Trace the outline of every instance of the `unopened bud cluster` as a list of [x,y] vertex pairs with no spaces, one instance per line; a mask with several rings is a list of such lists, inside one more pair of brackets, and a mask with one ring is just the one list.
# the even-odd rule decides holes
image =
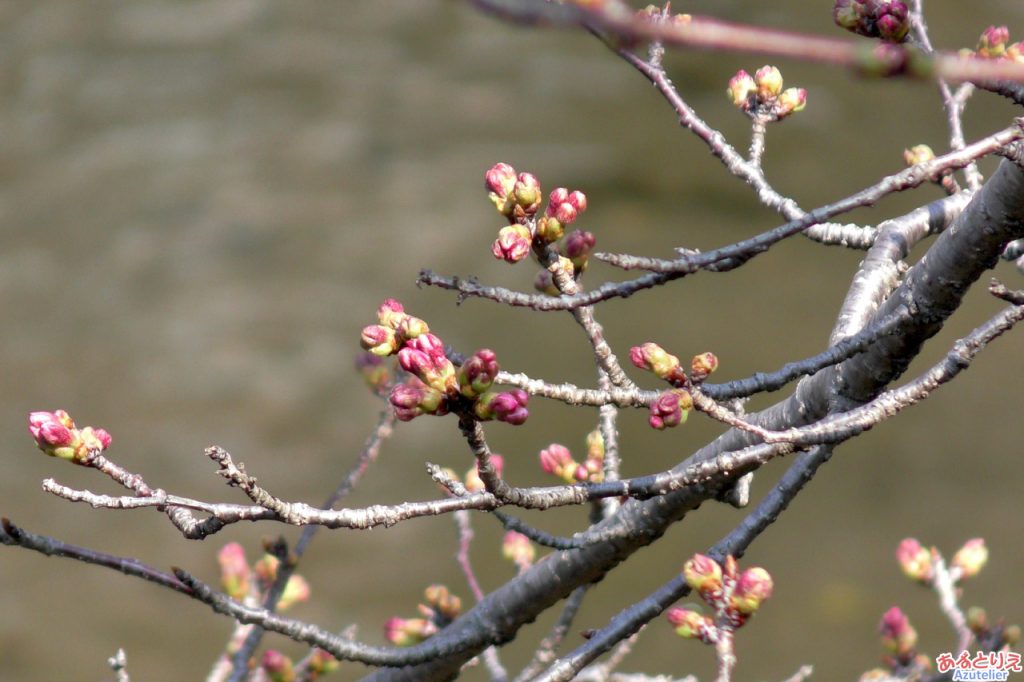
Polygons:
[[[266,595],[276,580],[280,561],[277,557],[267,553],[250,566],[246,558],[244,548],[238,543],[233,542],[222,547],[217,556],[220,569],[222,589],[235,600],[262,603]],[[307,601],[311,594],[309,584],[301,575],[293,574],[289,578],[277,605],[278,610],[286,610],[297,603]]]
[[[507,163],[498,163],[485,173],[485,185],[491,200],[499,212],[507,218],[510,224],[500,230],[497,238],[492,245],[492,255],[513,264],[527,258],[535,248],[551,245],[571,262],[577,275],[583,271],[594,245],[593,234],[577,230],[570,234],[561,246],[555,244],[565,236],[566,230],[587,208],[587,198],[583,192],[559,187],[550,192],[544,212],[539,212],[543,197],[539,181],[532,173],[518,173]],[[544,282],[537,285],[543,290],[551,286],[550,277]]]
[[910,28],[909,10],[906,4],[900,0],[835,0],[833,8],[833,18],[837,25],[856,34],[895,43],[902,42],[906,37]]
[[638,346],[631,347],[630,354],[631,362],[639,368],[648,371],[671,384],[675,388],[662,392],[649,406],[649,425],[658,430],[674,427],[685,422],[693,404],[692,398],[687,388],[699,385],[718,368],[718,359],[713,353],[707,352],[696,355],[691,360],[689,374],[684,370],[678,357],[669,353],[656,343],[648,342]]
[[104,429],[87,426],[79,429],[66,411],[58,409],[54,412],[38,411],[29,414],[29,431],[38,446],[44,453],[82,465],[88,465],[94,456],[107,449],[111,442],[111,435]]
[[535,547],[528,537],[516,531],[507,531],[503,538],[502,547],[502,556],[507,560],[512,562],[522,571],[528,569],[534,562],[536,555]]
[[732,104],[751,117],[771,121],[777,121],[805,108],[807,93],[805,89],[792,87],[783,90],[783,78],[778,68],[766,64],[752,76],[744,70],[738,71],[729,81],[726,94]]
[[728,556],[722,565],[704,554],[696,554],[684,564],[683,575],[686,582],[715,613],[707,616],[695,607],[678,607],[669,609],[666,616],[681,637],[699,640],[710,645],[719,641],[723,630],[733,631],[746,623],[749,619],[772,594],[773,584],[770,574],[762,567],[753,567],[740,572],[734,557]]
[[907,616],[899,607],[892,606],[883,616],[879,626],[881,641],[884,653],[883,662],[891,669],[912,665],[918,656],[916,648],[918,637],[916,630],[911,625]]
[[655,22],[662,22],[670,25],[681,26],[689,24],[692,20],[691,15],[683,13],[671,14],[669,10],[669,5],[667,2],[664,8],[651,4],[636,12],[635,16],[639,19]]
[[586,482],[597,483],[604,481],[604,460],[605,450],[603,438],[599,430],[593,430],[587,437],[587,454],[585,460],[581,463],[577,462],[568,448],[558,443],[553,443],[546,448],[540,451],[539,458],[541,467],[544,472],[555,476],[568,483]]
[[427,322],[405,313],[403,305],[394,299],[387,299],[378,310],[378,324],[365,327],[361,335],[361,345],[376,356],[384,357],[397,354],[400,367],[413,376],[391,389],[389,400],[399,420],[408,421],[423,414],[444,415],[451,411],[471,412],[480,420],[496,419],[512,424],[522,424],[528,417],[528,395],[520,389],[499,393],[490,390],[499,370],[495,353],[488,349],[481,349],[467,359],[459,370],[448,358],[442,340],[430,332]]
[[[905,538],[899,545],[896,552],[897,560],[903,572],[911,579],[926,585],[931,585],[936,577],[936,568],[943,559],[936,548],[925,548],[915,538]],[[978,574],[988,561],[988,551],[983,538],[974,538],[967,541],[955,554],[948,567],[949,576],[954,584]]]
[[1009,29],[1005,26],[990,26],[981,34],[975,51],[961,50],[961,56],[971,56],[988,59],[1005,59],[1024,64],[1024,41],[1010,43]]
[[450,593],[445,585],[430,585],[424,592],[424,601],[416,607],[422,617],[410,618],[391,617],[386,623],[384,629],[386,638],[395,645],[405,647],[417,644],[431,637],[457,617],[461,611],[461,599]]

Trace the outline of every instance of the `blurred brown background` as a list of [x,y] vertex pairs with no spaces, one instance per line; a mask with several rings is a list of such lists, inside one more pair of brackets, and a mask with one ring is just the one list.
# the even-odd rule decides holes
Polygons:
[[[216,580],[215,551],[228,540],[242,541],[251,553],[278,527],[237,525],[203,542],[185,541],[158,513],[97,511],[48,497],[38,487],[43,477],[114,494],[108,480],[39,454],[25,430],[27,411],[61,408],[114,434],[111,457],[159,487],[207,500],[246,501],[223,485],[202,453],[209,444],[222,444],[279,496],[317,503],[348,469],[378,410],[352,367],[359,331],[385,296],[399,297],[448,342],[465,351],[493,346],[506,368],[556,380],[593,382],[584,339],[568,315],[528,313],[413,286],[420,266],[530,290],[535,269],[495,262],[488,249],[501,222],[482,192],[482,172],[499,159],[536,173],[546,189],[563,184],[587,191],[591,207],[579,225],[596,233],[600,249],[667,256],[675,245],[710,249],[780,223],[689,136],[645,80],[587,35],[507,27],[458,2],[380,3],[246,0],[99,2],[17,0],[0,3],[0,304],[0,437],[5,444],[0,512],[28,529]],[[950,554],[967,538],[983,534],[992,549],[991,566],[967,585],[965,601],[1018,621],[1022,615],[1021,336],[1019,331],[995,343],[967,374],[906,414],[844,446],[782,519],[755,544],[745,562],[766,565],[776,578],[776,596],[738,637],[739,680],[779,680],[809,662],[820,679],[850,679],[878,660],[877,620],[892,603],[904,605],[932,656],[954,645],[933,598],[901,577],[892,554],[899,539],[912,534]],[[6,548],[0,549],[0,680],[105,680],[105,658],[124,646],[137,680],[201,679],[222,647],[231,624],[183,597],[99,568]],[[720,355],[725,380],[821,351],[859,254],[793,239],[734,274],[703,274],[598,310],[617,351],[650,338],[686,357],[708,349]],[[945,121],[931,84],[864,82],[832,68],[779,62],[788,83],[809,88],[808,110],[769,131],[765,164],[772,182],[807,208],[839,198],[901,167],[901,149],[923,141],[944,149]],[[293,612],[335,631],[355,623],[363,640],[380,643],[386,617],[412,614],[423,586],[440,581],[469,598],[454,562],[455,532],[450,518],[416,520],[386,531],[321,533],[302,569],[314,586],[314,600]],[[592,628],[672,576],[689,554],[707,547],[742,517],[736,510],[708,504],[655,547],[641,552],[593,591],[575,629]],[[420,419],[399,429],[350,505],[436,497],[422,466],[427,459],[464,471],[471,459],[450,420]],[[526,428],[488,427],[513,482],[539,485],[536,451],[556,439],[579,452],[596,413],[536,401]],[[673,79],[698,112],[745,150],[748,126],[721,94],[732,73],[761,66],[762,57],[677,53],[666,59]],[[639,412],[621,419],[625,475],[664,470],[721,431],[699,417],[674,432],[652,433]],[[949,49],[972,45],[987,24],[1007,23],[1014,39],[1024,38],[1024,6],[1014,1],[927,2],[934,42]],[[675,9],[834,35],[828,3],[680,3]],[[713,651],[675,637],[662,620],[646,631],[624,670],[711,675]],[[911,371],[925,367],[999,306],[979,288]],[[500,527],[480,514],[473,556],[485,587],[494,588],[514,573],[498,556]],[[966,123],[970,139],[1005,126],[1018,111],[985,94],[970,102]],[[941,193],[930,186],[851,217],[865,223],[902,212]],[[502,653],[513,669],[548,629],[551,612]],[[527,516],[545,529],[568,533],[585,523],[580,509]],[[759,496],[787,464],[776,463],[755,484]],[[294,654],[301,649],[272,635],[264,641]],[[355,679],[366,670],[350,663],[336,679]],[[1019,287],[1020,275],[1003,263],[998,274]],[[595,266],[590,284],[621,274]]]

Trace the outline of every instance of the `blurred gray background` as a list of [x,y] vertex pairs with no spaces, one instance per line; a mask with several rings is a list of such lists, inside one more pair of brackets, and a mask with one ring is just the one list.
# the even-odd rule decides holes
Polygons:
[[[217,477],[203,447],[224,445],[276,494],[317,504],[348,469],[379,409],[352,366],[360,331],[384,297],[395,296],[457,349],[493,347],[506,368],[556,380],[593,382],[584,339],[568,315],[531,313],[414,287],[420,266],[530,290],[535,269],[495,262],[488,249],[501,222],[482,191],[482,173],[497,160],[537,173],[543,185],[583,189],[591,205],[579,225],[595,233],[599,249],[665,256],[676,246],[711,249],[779,224],[685,131],[646,81],[588,35],[505,26],[460,2],[16,1],[0,2],[0,378],[0,437],[5,445],[0,512],[28,529],[217,581],[215,553],[224,542],[240,540],[252,555],[279,527],[237,525],[203,542],[185,541],[158,512],[102,512],[49,497],[38,488],[43,478],[117,494],[108,480],[38,453],[25,430],[27,411],[60,408],[113,434],[112,458],[166,490],[207,500],[246,501]],[[777,594],[738,637],[738,680],[779,680],[809,662],[820,679],[851,679],[878,661],[877,620],[894,603],[904,606],[933,656],[955,641],[930,594],[901,578],[892,551],[909,534],[951,553],[972,535],[987,538],[992,564],[967,586],[964,601],[1019,622],[1022,612],[1021,336],[1019,331],[996,342],[963,377],[908,413],[844,446],[782,519],[754,545],[745,562],[769,567]],[[6,547],[0,551],[0,680],[97,680],[111,677],[104,659],[123,646],[137,680],[201,679],[222,647],[231,624],[188,598],[97,568]],[[621,353],[644,340],[656,340],[684,357],[710,349],[719,355],[725,380],[821,351],[859,254],[793,239],[733,274],[704,274],[598,308],[610,342]],[[861,81],[835,68],[779,62],[788,83],[809,89],[808,110],[769,130],[765,165],[773,183],[807,209],[846,195],[901,167],[901,149],[924,141],[943,150],[946,124],[932,84]],[[423,587],[440,581],[470,599],[452,558],[457,544],[450,518],[415,520],[385,531],[322,533],[302,566],[315,598],[292,612],[334,630],[357,623],[361,638],[379,644],[389,615],[412,616]],[[655,547],[642,551],[594,589],[575,629],[592,628],[672,576],[686,557],[716,541],[743,513],[707,504]],[[422,464],[429,460],[464,471],[471,459],[451,420],[421,419],[400,428],[350,505],[436,497]],[[597,413],[536,401],[525,428],[488,427],[513,483],[542,484],[536,451],[556,440],[579,452]],[[734,71],[760,67],[763,57],[675,52],[665,62],[687,101],[744,150],[748,124],[722,95]],[[625,413],[620,422],[626,476],[669,468],[722,429],[698,417],[676,431],[653,433],[642,413]],[[1014,39],[1024,38],[1024,6],[1015,1],[927,2],[934,42],[951,49],[972,45],[986,25],[1006,22]],[[827,3],[680,2],[675,9],[836,36]],[[714,652],[700,644],[680,641],[661,620],[647,630],[623,669],[711,676]],[[910,371],[922,369],[999,306],[979,288]],[[499,557],[500,527],[478,514],[473,556],[486,589],[514,575]],[[965,126],[971,139],[1005,126],[1019,110],[984,94],[970,103]],[[941,195],[928,187],[851,216],[868,224]],[[514,668],[552,623],[553,612],[525,630],[502,656]],[[554,532],[570,532],[585,523],[582,510],[527,515],[528,520]],[[761,495],[787,464],[780,461],[761,474],[753,493]],[[590,285],[623,275],[597,265],[587,274]],[[265,642],[295,655],[302,649],[271,635]],[[1019,287],[1021,276],[1003,263],[997,273]],[[336,679],[355,679],[366,670],[350,663]]]

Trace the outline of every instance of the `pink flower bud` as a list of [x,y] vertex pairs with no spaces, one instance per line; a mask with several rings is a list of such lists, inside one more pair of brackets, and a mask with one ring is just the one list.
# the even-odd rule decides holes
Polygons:
[[241,600],[248,596],[250,588],[250,570],[243,547],[238,542],[233,542],[226,545],[219,551],[217,556],[221,574],[221,584],[225,592],[234,599]]
[[279,651],[273,649],[269,649],[265,651],[261,661],[261,668],[268,675],[270,682],[293,682],[296,678],[292,660]]
[[335,671],[340,667],[340,663],[333,655],[322,649],[314,648],[310,656],[307,660],[307,667],[310,672],[317,676],[321,676]]
[[549,202],[545,212],[549,216],[553,216],[558,206],[568,201],[569,197],[569,191],[563,187],[559,187],[552,191],[549,196]]
[[587,207],[587,198],[583,192],[577,190],[570,193],[567,200],[569,204],[575,208],[578,214],[584,212]]
[[492,253],[495,258],[504,260],[509,263],[516,263],[526,258],[531,251],[532,239],[529,229],[525,225],[516,224],[507,226],[501,229],[497,238],[492,246]]
[[394,330],[389,327],[381,325],[369,325],[361,331],[360,346],[375,355],[381,357],[385,357],[390,355],[397,351],[399,343]]
[[989,26],[981,35],[978,44],[977,52],[979,56],[987,58],[995,58],[1002,57],[1006,51],[1006,45],[1009,40],[1009,29],[1005,26]]
[[577,217],[577,209],[567,202],[557,206],[554,215],[555,219],[559,221],[562,225],[568,225],[574,222]]
[[766,102],[776,97],[782,92],[783,78],[778,68],[770,65],[766,65],[756,71],[754,77],[754,81],[756,85],[758,98],[763,102]]
[[[473,492],[483,491],[486,487],[479,475],[479,462],[466,473],[464,485],[468,491]],[[491,465],[499,477],[501,477],[503,470],[504,459],[501,455],[493,454],[490,457]]]
[[574,267],[577,272],[584,272],[587,266],[590,254],[593,250],[596,243],[596,239],[592,233],[577,229],[568,236],[564,244],[565,248],[565,256],[571,260]]
[[575,473],[577,466],[568,448],[557,443],[552,443],[547,448],[540,451],[539,457],[542,470],[558,477],[570,483],[575,482]]
[[522,425],[528,417],[527,409],[529,396],[526,392],[520,389],[514,389],[507,392],[497,394],[491,402],[490,407],[495,419],[514,425]]
[[424,596],[427,603],[431,610],[440,615],[445,619],[449,621],[453,620],[461,613],[461,601],[459,597],[451,594],[447,587],[439,584],[435,584],[427,587],[424,592]]
[[289,577],[284,590],[278,603],[278,609],[282,611],[286,610],[296,603],[304,602],[308,600],[311,594],[311,589],[308,583],[301,575],[294,574]]
[[959,569],[961,578],[969,578],[979,573],[986,563],[988,558],[988,551],[983,538],[974,538],[966,542],[957,552],[952,559],[951,566],[955,569]]
[[445,363],[448,362],[443,341],[438,337],[429,333],[424,333],[411,339],[407,342],[406,347],[424,352],[435,366],[439,367]]
[[761,604],[771,596],[773,591],[773,582],[769,573],[761,567],[754,567],[744,571],[740,576],[730,600],[730,607],[741,614],[748,615],[757,611]]
[[496,355],[491,349],[480,349],[460,367],[458,376],[460,393],[467,398],[474,398],[486,392],[492,385],[499,371],[499,366],[496,359]]
[[704,599],[710,603],[721,596],[723,584],[721,566],[713,559],[705,555],[698,553],[688,560],[683,566],[683,575],[688,585],[700,594]]
[[385,628],[385,636],[389,641],[397,646],[405,647],[417,644],[436,634],[438,630],[437,626],[428,620],[419,618],[413,619],[405,619],[394,617],[387,621]]
[[917,639],[917,634],[906,616],[899,607],[894,606],[884,614],[879,627],[882,638],[883,647],[888,653],[902,657],[906,657],[912,653],[916,645]]
[[801,111],[806,107],[807,91],[802,88],[788,88],[779,95],[772,109],[772,112],[778,121],[796,112]]
[[639,346],[631,347],[630,352],[630,360],[637,367],[651,372],[662,379],[670,380],[682,378],[679,359],[675,356],[670,354],[657,344],[652,342],[648,342]]
[[698,384],[717,369],[719,362],[717,358],[713,353],[706,352],[693,357],[691,363],[691,380]]
[[677,635],[687,639],[697,639],[705,643],[712,644],[718,640],[718,630],[711,619],[691,607],[673,607],[666,612],[666,618],[674,628]]
[[726,94],[732,104],[745,112],[753,109],[756,104],[757,85],[752,77],[744,70],[740,70],[729,80]]
[[69,446],[73,440],[73,435],[71,429],[65,425],[57,414],[49,412],[40,411],[29,413],[29,429],[30,433],[37,443],[39,448],[46,452],[59,447]]
[[499,196],[503,199],[512,192],[516,182],[516,173],[514,168],[508,164],[504,163],[497,163],[485,173],[485,186],[489,192]]
[[900,542],[896,552],[897,560],[904,574],[913,580],[924,583],[928,583],[934,578],[934,570],[931,550],[924,548],[915,538],[906,538]]
[[535,549],[529,538],[515,531],[508,531],[503,538],[502,550],[502,554],[504,558],[514,563],[520,570],[524,570],[530,567],[533,563],[536,553]]
[[444,396],[441,392],[419,382],[410,382],[393,386],[389,396],[389,401],[393,408],[396,416],[401,421],[409,421],[418,416],[425,414],[444,415],[447,411],[447,403]]
[[377,310],[379,324],[389,327],[393,330],[397,328],[402,319],[406,316],[403,305],[395,299],[386,299]]
[[649,423],[651,427],[657,430],[674,427],[686,422],[689,411],[692,407],[692,399],[687,391],[680,389],[674,389],[662,393],[649,407]]
[[520,173],[517,178],[513,190],[515,201],[518,206],[526,216],[530,216],[536,213],[542,199],[541,187],[539,182],[533,174],[529,173]]

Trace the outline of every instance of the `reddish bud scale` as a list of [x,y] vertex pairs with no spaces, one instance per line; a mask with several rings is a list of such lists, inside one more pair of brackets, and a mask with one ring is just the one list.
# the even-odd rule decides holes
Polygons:
[[649,407],[649,425],[656,430],[662,430],[680,425],[686,421],[689,411],[692,407],[692,399],[687,391],[680,389],[673,389],[662,393]]
[[528,394],[520,389],[514,389],[510,391],[501,393],[488,392],[480,396],[474,406],[474,411],[478,418],[485,420],[496,419],[514,425],[520,425],[525,422],[528,416]]

